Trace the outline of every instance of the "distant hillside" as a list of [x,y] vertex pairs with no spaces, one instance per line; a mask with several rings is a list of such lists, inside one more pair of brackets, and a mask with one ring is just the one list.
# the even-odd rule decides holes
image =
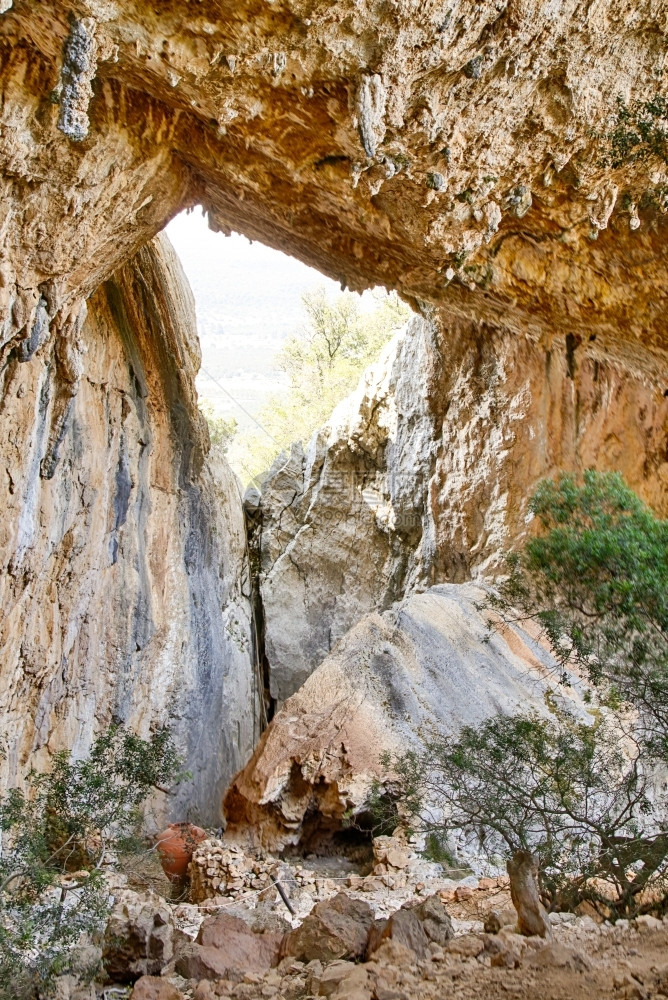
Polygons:
[[[220,416],[236,418],[241,430],[253,429],[254,423],[230,397],[255,416],[270,392],[275,393],[285,381],[285,376],[274,367],[274,360],[285,338],[296,331],[303,321],[301,297],[304,292],[319,285],[339,291],[338,285],[292,258],[235,234],[227,238],[209,231],[205,217],[197,210],[189,214],[183,213],[169,224],[167,232],[182,262],[196,299],[197,321],[202,349],[202,369],[196,383],[200,397],[209,399]],[[209,376],[213,376],[221,385],[216,385]]]

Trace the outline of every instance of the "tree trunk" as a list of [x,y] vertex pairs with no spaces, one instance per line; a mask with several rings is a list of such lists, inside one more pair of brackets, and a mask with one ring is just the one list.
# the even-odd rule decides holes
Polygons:
[[507,863],[507,869],[510,879],[511,898],[518,915],[518,927],[521,934],[528,936],[538,936],[551,939],[552,933],[547,914],[539,899],[537,880],[538,868],[536,858],[530,852],[519,850]]

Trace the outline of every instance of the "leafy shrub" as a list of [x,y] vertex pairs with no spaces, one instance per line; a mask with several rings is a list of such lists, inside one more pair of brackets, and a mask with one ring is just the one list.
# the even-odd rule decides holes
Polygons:
[[128,846],[141,820],[141,804],[152,790],[174,782],[181,764],[167,729],[155,732],[147,742],[115,725],[96,739],[86,760],[74,761],[66,751],[55,755],[49,773],[29,772],[26,791],[11,788],[0,800],[0,999],[5,1000],[48,992],[55,976],[71,971],[90,979],[97,969],[83,966],[76,947],[83,934],[94,935],[103,929],[109,907],[102,867]]
[[668,523],[657,519],[617,475],[588,472],[580,483],[572,475],[541,484],[529,504],[541,531],[510,559],[510,574],[486,604],[507,623],[538,623],[568,682],[566,668],[579,670],[590,682],[599,705],[580,717],[553,696],[546,698],[549,714],[525,713],[495,716],[476,727],[465,727],[457,734],[436,734],[422,750],[398,756],[392,766],[402,788],[404,809],[430,834],[446,840],[455,831],[464,831],[489,858],[522,850],[539,854],[539,885],[543,900],[550,908],[570,909],[587,899],[603,913],[614,918],[652,909],[665,912],[668,907],[668,805],[662,771],[668,759]]
[[535,713],[493,717],[479,727],[465,727],[456,737],[438,736],[428,741],[423,753],[406,753],[394,765],[405,789],[410,791],[429,845],[445,842],[454,831],[464,831],[487,856],[512,856],[518,849],[537,853],[540,861],[539,887],[544,904],[553,909],[572,909],[586,899],[607,916],[632,916],[644,905],[661,907],[668,896],[668,834],[660,829],[665,821],[665,802],[654,798],[653,777],[642,764],[640,749],[630,733],[621,728],[619,717],[600,717],[592,724],[560,708],[551,720]]
[[226,454],[232,441],[238,433],[238,424],[235,418],[226,419],[216,415],[214,407],[211,401],[204,399],[199,403],[199,408],[207,423],[211,445],[222,450]]
[[356,829],[363,832],[372,837],[391,835],[401,823],[396,801],[399,789],[374,779],[362,811],[355,812],[351,809],[345,812],[343,816],[343,829]]
[[441,865],[444,871],[453,875],[467,873],[472,873],[472,868],[464,868],[449,844],[444,830],[432,830],[427,833],[425,838],[424,855],[428,860]]
[[487,602],[507,623],[533,621],[540,626],[558,663],[577,667],[590,682],[605,706],[613,709],[631,705],[640,715],[634,731],[648,757],[668,760],[668,521],[660,520],[625,484],[620,475],[586,472],[580,484],[573,476],[561,476],[557,482],[543,481],[529,504],[541,531],[509,560],[509,576]]

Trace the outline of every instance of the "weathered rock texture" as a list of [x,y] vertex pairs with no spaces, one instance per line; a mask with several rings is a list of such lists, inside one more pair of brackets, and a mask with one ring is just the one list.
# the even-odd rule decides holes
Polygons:
[[174,921],[170,908],[163,899],[152,893],[141,894],[126,889],[117,891],[103,940],[102,959],[105,972],[112,981],[131,982],[143,975],[159,974],[161,970],[173,957]]
[[563,469],[616,469],[662,516],[668,516],[668,406],[663,380],[610,361],[593,340],[574,346],[560,334],[527,339],[455,321],[444,334],[435,323],[417,316],[388,346],[383,356],[303,451],[299,445],[278,460],[263,484],[259,510],[253,513],[254,541],[260,552],[260,580],[271,695],[281,701],[293,693],[347,631],[367,612],[385,609],[411,591],[440,581],[460,581],[498,570],[504,553],[527,529],[527,501],[539,479]]
[[245,921],[228,913],[222,912],[214,916],[205,919],[200,928],[196,943],[186,945],[176,962],[176,971],[186,979],[235,979],[239,981],[248,973],[260,973],[277,964],[283,933],[255,933]]
[[[545,691],[555,684],[555,665],[546,651],[524,631],[508,627],[488,639],[487,617],[475,608],[485,595],[472,585],[441,585],[411,597],[397,610],[370,614],[354,627],[274,718],[245,769],[233,781],[224,802],[228,837],[251,837],[268,849],[279,850],[294,844],[305,850],[326,843],[328,836],[340,832],[345,811],[359,812],[367,798],[373,779],[384,774],[379,757],[384,750],[397,751],[420,745],[420,734],[431,727],[450,732],[465,724],[476,724],[496,711],[511,711],[519,705],[545,711]],[[576,712],[581,710],[576,682],[566,696]]]
[[[390,0],[202,2],[127,0],[17,0],[0,4],[0,351],[4,410],[3,611],[2,712],[11,736],[6,772],[14,775],[33,748],[88,740],[92,721],[117,709],[133,722],[161,716],[173,691],[188,739],[196,778],[209,792],[247,737],[219,716],[222,671],[228,666],[248,690],[248,655],[224,637],[220,613],[228,598],[217,567],[227,542],[213,532],[214,485],[199,468],[199,448],[175,443],[189,436],[189,406],[174,405],[179,370],[188,370],[187,354],[163,333],[146,336],[143,368],[134,356],[135,325],[156,322],[160,298],[150,281],[125,266],[180,208],[201,202],[214,229],[236,229],[295,255],[355,288],[378,282],[401,290],[438,329],[444,374],[428,384],[440,444],[425,503],[433,506],[434,577],[465,575],[471,545],[482,558],[509,480],[525,465],[540,474],[549,439],[555,465],[578,462],[572,427],[581,425],[574,380],[563,381],[563,363],[594,385],[606,361],[599,419],[603,424],[611,393],[622,399],[599,443],[611,460],[636,448],[630,425],[658,434],[655,388],[666,376],[666,165],[659,157],[614,168],[603,166],[618,95],[643,101],[661,91],[668,9],[654,0],[481,0]],[[536,417],[526,453],[518,441],[488,485],[475,472],[508,448],[523,423],[526,370],[555,388],[534,394]],[[491,390],[500,359],[505,357],[506,389]],[[397,561],[369,541],[383,567]],[[146,446],[149,415],[160,427]],[[82,302],[90,298],[89,320],[83,321]],[[597,354],[584,361],[594,335]],[[491,406],[507,409],[492,421]]]
[[663,191],[668,175],[660,159],[614,169],[603,164],[617,97],[647,99],[660,91],[668,11],[654,0],[566,0],[430,1],[418,8],[408,0],[315,3],[311,0],[166,2],[95,0],[17,0],[0,19],[0,69],[4,86],[0,159],[3,165],[4,336],[27,335],[48,282],[51,309],[91,292],[186,203],[201,200],[220,229],[232,226],[305,259],[354,286],[383,282],[424,299],[522,331],[543,326],[588,336],[593,329],[612,343],[666,348]]
[[62,747],[85,753],[93,732],[115,717],[144,735],[153,724],[170,724],[194,776],[164,808],[181,818],[184,811],[217,824],[220,798],[230,776],[247,758],[253,746],[253,677],[249,602],[243,591],[246,568],[244,527],[235,479],[223,461],[207,458],[208,434],[195,402],[194,378],[200,361],[192,297],[180,264],[166,238],[159,237],[106,281],[64,329],[50,331],[47,318],[33,354],[16,345],[8,354],[1,374],[0,435],[4,443],[0,474],[3,515],[0,525],[0,604],[0,712],[2,719],[1,786],[11,783],[30,765],[45,764],[49,753]]
[[374,918],[372,908],[363,901],[354,899],[342,891],[331,899],[318,903],[300,925],[286,936],[282,949],[283,955],[291,955],[306,963],[316,960],[329,961],[336,959],[362,959],[365,954],[368,936]]

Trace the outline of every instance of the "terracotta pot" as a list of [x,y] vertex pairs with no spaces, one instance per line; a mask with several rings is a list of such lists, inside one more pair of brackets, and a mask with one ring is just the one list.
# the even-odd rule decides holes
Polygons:
[[186,877],[189,863],[192,858],[195,847],[207,837],[204,830],[190,823],[172,823],[157,837],[157,849],[159,853],[163,870],[168,878],[173,882],[182,881]]

